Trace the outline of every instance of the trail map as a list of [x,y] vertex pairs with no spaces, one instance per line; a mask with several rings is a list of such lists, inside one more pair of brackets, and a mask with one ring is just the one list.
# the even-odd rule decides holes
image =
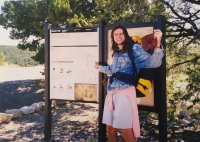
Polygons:
[[61,30],[51,31],[50,38],[50,98],[53,99],[76,100],[87,101],[98,101],[98,80],[99,76],[98,75],[98,70],[94,68],[94,62],[99,60],[98,31],[86,32],[64,32]]

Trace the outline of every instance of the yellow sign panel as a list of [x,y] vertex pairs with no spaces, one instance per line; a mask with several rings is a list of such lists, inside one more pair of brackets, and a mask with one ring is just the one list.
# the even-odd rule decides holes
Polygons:
[[74,92],[74,96],[75,100],[88,101],[95,101],[96,103],[97,99],[97,84],[90,84],[78,83],[73,84],[75,85]]

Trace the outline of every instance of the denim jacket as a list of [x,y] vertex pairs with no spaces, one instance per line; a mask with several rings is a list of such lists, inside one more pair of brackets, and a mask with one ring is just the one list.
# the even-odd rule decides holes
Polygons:
[[[162,58],[164,55],[164,50],[159,48],[155,48],[154,51],[154,53],[152,55],[147,52],[143,49],[141,45],[137,44],[134,44],[132,48],[133,48],[133,52],[135,65],[137,69],[137,72],[139,72],[141,68],[156,68],[160,66],[162,62]],[[133,68],[132,63],[128,55],[128,53],[125,53],[121,54],[117,53],[113,56],[112,60],[112,64],[107,66],[100,65],[99,67],[99,71],[103,73],[105,73],[109,76],[110,76],[114,73],[119,72],[129,74],[135,74]],[[121,81],[115,78],[113,79],[112,83],[109,83],[109,79],[111,78],[108,78],[108,82],[107,89],[108,91],[119,90],[131,87],[132,85]]]

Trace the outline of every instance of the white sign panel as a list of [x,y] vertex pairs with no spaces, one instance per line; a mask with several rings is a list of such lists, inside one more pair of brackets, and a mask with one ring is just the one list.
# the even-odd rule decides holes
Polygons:
[[76,100],[83,101],[87,101],[98,102],[98,97],[99,75],[98,71],[94,67],[94,62],[99,60],[99,44],[98,46],[99,40],[98,29],[90,29],[84,28],[86,29],[74,29],[70,31],[65,29],[53,30],[52,28],[50,31],[50,99]]

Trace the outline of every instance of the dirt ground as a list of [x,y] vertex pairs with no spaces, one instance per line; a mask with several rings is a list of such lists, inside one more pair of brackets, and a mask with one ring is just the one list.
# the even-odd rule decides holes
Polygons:
[[6,109],[18,109],[24,106],[29,106],[36,102],[44,101],[44,76],[40,72],[44,70],[44,66],[27,67],[9,66],[0,66],[0,112],[4,113]]

